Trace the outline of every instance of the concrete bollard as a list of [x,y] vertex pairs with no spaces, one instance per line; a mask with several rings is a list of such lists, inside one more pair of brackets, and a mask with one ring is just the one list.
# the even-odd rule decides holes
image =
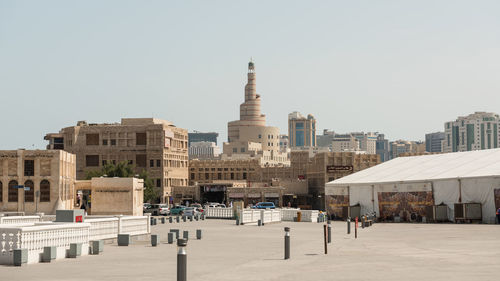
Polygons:
[[258,222],[258,226],[262,226],[262,220],[259,219]]
[[180,221],[180,217],[178,216],[176,216],[176,222],[179,223]]
[[179,229],[170,229],[170,233],[171,232],[175,233],[175,239],[179,239],[179,237],[180,233],[178,232],[180,232]]
[[186,216],[183,215],[182,218],[183,222],[186,222],[187,221]]
[[130,243],[130,235],[128,234],[118,234],[117,238],[118,242],[118,246],[128,246]]
[[290,258],[290,229],[289,227],[285,227],[284,229],[285,231],[284,244],[285,242],[284,249],[284,258],[285,260]]
[[236,218],[236,225],[240,225],[240,223],[239,218]]
[[103,240],[93,240],[95,241],[90,241],[91,247],[91,254],[93,255],[97,255],[103,252],[104,242]]
[[151,237],[151,244],[154,248],[155,247],[159,244],[159,235],[155,234],[152,234]]
[[168,235],[168,244],[173,244],[174,238],[174,234],[173,232],[169,232]]
[[165,219],[163,216],[161,219],[161,223],[164,224],[165,224]]
[[169,223],[172,223],[173,221],[172,217],[169,217]]
[[45,246],[44,249],[42,257],[42,262],[50,262],[56,258],[56,247],[54,246]]
[[347,234],[350,234],[351,232],[351,219],[349,218],[347,218]]
[[183,239],[185,239],[187,241],[189,237],[189,231],[183,231]]
[[187,241],[186,239],[178,239],[177,242],[178,249],[177,256],[177,281],[186,281],[187,279],[187,255],[186,251]]
[[69,258],[75,258],[82,255],[81,254],[82,244],[80,243],[71,243],[70,246],[69,254]]
[[190,222],[193,222],[193,216],[190,216],[189,218]]
[[328,227],[328,243],[332,243],[331,242],[332,232],[331,234],[332,228],[331,223],[329,220],[327,225]]
[[324,253],[327,254],[327,225],[323,225],[324,235]]
[[364,229],[365,228],[366,216],[362,216],[362,222],[361,226],[362,224],[362,229]]
[[199,219],[199,215],[196,215],[195,218],[196,221],[200,220]]
[[28,258],[28,249],[14,249],[13,252],[13,262],[14,266],[20,266],[23,264],[27,264]]
[[202,238],[202,231],[201,229],[197,229],[196,232],[196,238],[199,240],[203,239]]

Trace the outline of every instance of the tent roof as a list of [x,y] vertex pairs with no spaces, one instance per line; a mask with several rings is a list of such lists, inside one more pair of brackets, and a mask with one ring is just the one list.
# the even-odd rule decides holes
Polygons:
[[490,149],[474,151],[449,153],[407,157],[399,157],[394,159],[336,180],[328,183],[327,186],[338,186],[387,183],[400,182],[406,182],[426,181],[444,179],[484,177],[491,176],[500,176],[500,149]]

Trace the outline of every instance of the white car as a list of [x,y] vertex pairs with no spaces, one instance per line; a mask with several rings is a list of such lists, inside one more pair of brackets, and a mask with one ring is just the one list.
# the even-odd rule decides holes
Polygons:
[[196,208],[192,207],[186,207],[183,211],[183,215],[186,216],[195,216],[199,213]]
[[170,213],[170,209],[168,206],[168,204],[155,204],[150,208],[153,210],[150,212],[154,215],[158,216],[159,215],[169,215]]

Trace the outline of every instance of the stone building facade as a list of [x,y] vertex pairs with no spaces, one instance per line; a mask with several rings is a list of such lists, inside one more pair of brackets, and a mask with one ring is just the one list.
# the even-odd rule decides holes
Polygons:
[[186,129],[176,127],[169,121],[151,118],[122,118],[121,123],[105,124],[89,124],[82,120],[74,126],[61,129],[59,133],[46,134],[45,139],[49,141],[48,149],[61,149],[76,155],[76,179],[85,179],[88,171],[101,169],[107,163],[116,163],[124,161],[135,166],[136,173],[146,170],[150,178],[152,178],[157,188],[161,189],[160,202],[168,202],[171,195],[171,186],[188,186],[188,133]]
[[0,151],[0,211],[5,212],[24,212],[27,214],[33,214],[38,212],[42,212],[46,214],[55,214],[55,209],[69,209],[73,208],[75,197],[74,187],[76,176],[75,171],[76,159],[75,155],[62,151],[28,150],[20,149],[22,150],[10,150]]

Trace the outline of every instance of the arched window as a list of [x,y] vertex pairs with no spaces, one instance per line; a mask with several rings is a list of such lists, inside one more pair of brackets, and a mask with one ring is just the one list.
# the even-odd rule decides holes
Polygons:
[[3,184],[0,180],[0,203],[3,202]]
[[24,192],[25,198],[25,202],[34,202],[34,185],[33,181],[29,180],[27,180],[24,184],[25,187],[29,187],[30,190],[25,190]]
[[46,180],[42,180],[40,184],[40,202],[50,202],[50,182]]
[[18,182],[14,180],[13,180],[9,182],[8,187],[8,202],[18,202],[18,188],[14,187],[18,185]]

